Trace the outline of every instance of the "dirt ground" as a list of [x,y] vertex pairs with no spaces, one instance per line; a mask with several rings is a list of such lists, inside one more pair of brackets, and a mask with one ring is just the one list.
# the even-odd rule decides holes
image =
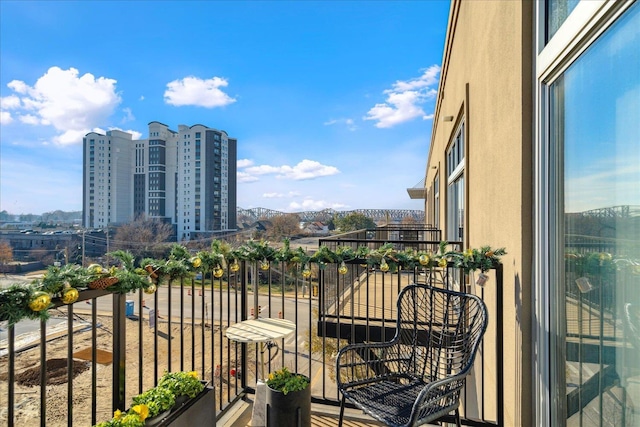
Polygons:
[[[205,327],[204,334],[201,326],[188,324],[181,331],[180,324],[171,325],[171,371],[178,371],[183,363],[183,370],[196,370],[201,378],[217,385],[216,394],[227,400],[235,395],[235,378],[227,374],[236,366],[229,366],[228,360],[236,361],[236,345],[229,346],[223,332],[215,328]],[[33,426],[40,423],[40,347],[36,347],[16,353],[15,368],[15,383],[14,426],[19,427]],[[154,330],[143,324],[141,336],[139,321],[127,320],[126,379],[126,402],[130,402],[131,397],[154,386]],[[67,351],[68,337],[65,335],[48,341],[46,351],[48,379],[46,389],[46,426],[68,426],[67,396],[68,392],[67,373]],[[91,386],[92,374],[90,361],[85,360],[91,353],[91,328],[73,334],[73,368],[72,417],[74,426],[91,426],[91,414],[92,400]],[[109,361],[113,338],[111,317],[101,315],[98,319],[97,338],[97,348],[101,350],[97,365],[96,399],[97,423],[112,418],[111,400],[112,392],[112,365]],[[167,321],[158,323],[157,354],[157,372],[158,378],[168,368],[169,360],[168,345],[169,330]],[[6,425],[8,413],[8,361],[7,356],[0,358],[0,424]],[[141,342],[143,350],[143,362],[141,367],[138,357]],[[222,377],[213,378],[212,373],[222,372]],[[138,379],[142,369],[142,385]],[[185,354],[181,356],[181,341]],[[204,348],[201,342],[204,335]]]

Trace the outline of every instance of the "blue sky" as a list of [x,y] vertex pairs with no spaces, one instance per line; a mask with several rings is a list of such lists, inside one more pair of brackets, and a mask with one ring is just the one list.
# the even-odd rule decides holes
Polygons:
[[450,1],[77,1],[0,1],[0,6],[0,209],[16,214],[82,210],[82,138],[88,131],[118,129],[132,132],[138,138],[147,138],[147,123],[158,120],[176,131],[179,125],[201,124],[221,130],[238,139],[238,207],[261,207],[290,212],[325,209],[424,209],[422,200],[411,200],[406,191],[424,177]]

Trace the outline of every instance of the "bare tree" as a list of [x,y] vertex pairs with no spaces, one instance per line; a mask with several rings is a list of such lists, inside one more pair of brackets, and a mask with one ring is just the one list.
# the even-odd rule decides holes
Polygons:
[[173,227],[169,224],[161,220],[140,215],[133,221],[118,227],[112,243],[113,249],[118,249],[127,250],[137,256],[149,256],[156,257],[161,255],[169,245],[163,245],[163,243],[168,243],[170,238],[173,234]]
[[4,272],[6,271],[4,267],[7,264],[13,261],[13,253],[11,245],[5,241],[0,241],[0,270]]
[[272,227],[267,230],[267,235],[272,239],[280,239],[293,236],[298,234],[301,232],[300,227],[300,217],[296,214],[286,214],[277,216],[271,219]]

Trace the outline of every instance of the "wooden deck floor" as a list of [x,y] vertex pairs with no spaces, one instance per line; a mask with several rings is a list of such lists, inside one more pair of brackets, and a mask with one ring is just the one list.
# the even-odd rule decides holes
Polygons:
[[[311,427],[337,427],[339,418],[339,408],[334,406],[312,404]],[[251,418],[252,402],[250,398],[245,401],[236,403],[235,414],[232,414],[230,418],[218,423],[218,426],[229,427],[251,427]],[[343,427],[379,427],[384,425],[376,421],[364,414],[360,411],[352,409],[346,409]]]

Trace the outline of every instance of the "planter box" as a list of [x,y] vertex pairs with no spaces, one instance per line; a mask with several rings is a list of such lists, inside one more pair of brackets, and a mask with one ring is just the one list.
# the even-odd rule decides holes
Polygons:
[[188,427],[210,425],[216,416],[214,396],[214,389],[206,386],[205,389],[199,394],[171,412],[168,416],[157,425],[159,427]]

